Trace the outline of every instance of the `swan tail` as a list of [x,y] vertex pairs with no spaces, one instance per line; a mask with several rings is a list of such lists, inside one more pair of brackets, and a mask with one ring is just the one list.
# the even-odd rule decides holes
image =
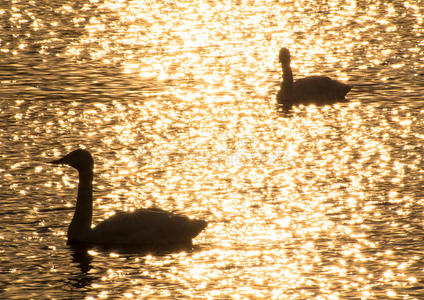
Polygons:
[[189,235],[193,238],[197,236],[207,225],[207,222],[203,220],[191,220],[189,231]]

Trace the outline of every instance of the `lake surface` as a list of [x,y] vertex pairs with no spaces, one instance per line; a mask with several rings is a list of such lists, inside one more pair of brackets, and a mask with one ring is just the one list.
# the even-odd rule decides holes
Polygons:
[[[424,8],[423,1],[122,1],[115,0],[65,1],[38,1],[17,0],[0,3],[0,202],[0,299],[204,298],[329,299],[389,298],[418,299],[424,297]],[[209,221],[208,227],[195,239],[193,250],[157,254],[134,251],[107,251],[95,248],[79,251],[66,245],[66,231],[72,217],[78,179],[75,170],[45,163],[78,148],[89,148],[95,159],[94,223],[99,222],[117,211],[154,206]],[[347,102],[324,107],[300,106],[287,115],[279,113],[274,105],[282,74],[277,53],[282,46],[291,49],[293,76],[326,75],[353,85]]]

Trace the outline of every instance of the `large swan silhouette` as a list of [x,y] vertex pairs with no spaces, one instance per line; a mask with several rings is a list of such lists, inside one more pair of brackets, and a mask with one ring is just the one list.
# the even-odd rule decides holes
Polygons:
[[281,48],[279,55],[279,62],[282,64],[283,78],[277,97],[277,103],[286,111],[290,110],[293,105],[306,104],[304,105],[312,104],[321,105],[332,104],[336,102],[342,102],[346,101],[345,96],[352,88],[348,85],[325,76],[311,76],[294,81],[290,64],[291,59],[289,50],[286,48]]
[[192,245],[192,239],[198,235],[206,226],[208,222],[201,220],[189,219],[188,217],[165,211],[157,208],[139,209],[133,212],[120,212],[91,228],[92,216],[93,195],[92,186],[94,161],[89,151],[78,149],[57,160],[51,161],[52,164],[63,164],[71,166],[78,170],[79,178],[77,201],[74,215],[67,232],[68,240],[68,244],[89,244],[102,245],[133,246],[137,245],[152,246]]

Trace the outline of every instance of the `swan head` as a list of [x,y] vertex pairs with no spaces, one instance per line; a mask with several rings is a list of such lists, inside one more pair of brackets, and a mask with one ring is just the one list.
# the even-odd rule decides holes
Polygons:
[[65,156],[61,158],[56,160],[50,161],[50,163],[55,164],[63,164],[68,165],[73,167],[79,171],[92,171],[94,166],[94,161],[89,151],[82,149],[78,149],[71,152]]
[[283,47],[283,48],[280,49],[279,56],[279,62],[284,65],[289,64],[290,62],[290,53],[288,49]]

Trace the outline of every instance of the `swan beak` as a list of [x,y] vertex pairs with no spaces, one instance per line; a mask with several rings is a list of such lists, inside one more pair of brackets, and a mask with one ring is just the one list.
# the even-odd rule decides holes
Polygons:
[[52,160],[54,161],[50,161],[47,163],[54,164],[67,164],[67,163],[64,158],[60,158],[62,159]]

